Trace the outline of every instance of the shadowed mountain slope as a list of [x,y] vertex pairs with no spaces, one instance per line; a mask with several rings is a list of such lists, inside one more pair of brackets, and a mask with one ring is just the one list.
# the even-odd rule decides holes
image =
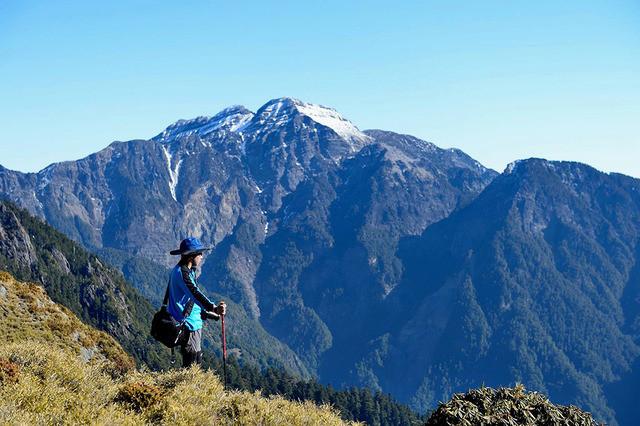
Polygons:
[[466,207],[427,229],[419,238],[407,238],[400,243],[400,254],[405,270],[402,282],[391,296],[387,332],[374,341],[360,364],[358,374],[374,374],[381,386],[403,399],[412,398],[414,406],[432,407],[436,401],[446,399],[453,393],[483,384],[494,386],[518,381],[563,403],[574,403],[591,411],[599,418],[615,425],[616,401],[607,395],[607,384],[618,382],[634,372],[630,369],[640,353],[638,337],[638,243],[640,239],[640,181],[623,175],[605,174],[583,164],[531,159],[515,163],[491,183],[480,196]]

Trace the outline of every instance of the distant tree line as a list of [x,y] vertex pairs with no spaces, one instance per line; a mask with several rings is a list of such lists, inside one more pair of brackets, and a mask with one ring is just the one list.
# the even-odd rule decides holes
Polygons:
[[[264,396],[279,395],[289,400],[300,401],[312,401],[318,404],[329,404],[339,410],[343,419],[365,422],[369,425],[379,426],[390,425],[425,425],[428,415],[419,415],[406,406],[394,400],[390,395],[379,392],[373,392],[367,388],[351,388],[343,390],[336,390],[330,385],[323,385],[314,380],[302,380],[279,369],[271,368],[262,371],[254,366],[240,365],[235,357],[228,357],[227,362],[227,371],[228,387],[236,390],[253,391],[259,390]],[[223,371],[223,365],[222,360],[210,352],[206,352],[204,362],[205,368],[210,368],[218,372],[222,381]]]

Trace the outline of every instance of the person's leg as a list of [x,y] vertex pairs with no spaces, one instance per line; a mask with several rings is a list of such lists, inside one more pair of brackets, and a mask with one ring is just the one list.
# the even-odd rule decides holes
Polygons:
[[183,362],[183,367],[188,367],[195,363],[200,364],[202,361],[201,338],[202,334],[202,329],[194,331],[190,331],[187,342],[181,347],[181,351]]

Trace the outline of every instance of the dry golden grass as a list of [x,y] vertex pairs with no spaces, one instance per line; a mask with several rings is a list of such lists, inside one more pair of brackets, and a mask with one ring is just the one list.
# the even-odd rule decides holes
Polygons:
[[190,425],[194,424],[219,425],[344,425],[337,412],[326,406],[320,407],[308,402],[290,402],[278,397],[264,398],[258,393],[225,391],[217,375],[195,367],[158,373],[133,370],[123,376],[114,376],[109,370],[107,361],[86,363],[70,351],[34,342],[22,342],[0,346],[0,358],[14,365],[13,379],[0,384],[0,424],[109,424],[132,425],[153,424]]
[[33,283],[25,283],[17,281],[8,272],[0,271],[0,341],[9,343],[14,342],[22,342],[26,340],[41,342],[46,342],[51,345],[72,351],[88,360],[96,361],[109,360],[114,373],[123,373],[134,368],[135,364],[132,358],[122,348],[114,338],[81,322],[70,310],[53,302],[48,296],[43,288]]
[[196,367],[157,373],[135,370],[131,359],[111,337],[83,324],[68,310],[52,302],[38,285],[16,282],[8,273],[0,272],[0,338],[0,402],[0,424],[58,424],[129,425],[157,424],[162,425],[344,425],[336,410],[326,406],[321,407],[309,402],[291,402],[278,397],[266,398],[257,393],[225,391],[217,375]]

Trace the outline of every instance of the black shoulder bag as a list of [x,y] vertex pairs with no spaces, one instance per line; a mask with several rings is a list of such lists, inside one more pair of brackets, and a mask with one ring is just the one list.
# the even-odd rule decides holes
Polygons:
[[159,311],[153,317],[151,328],[151,335],[157,340],[166,346],[170,348],[181,345],[188,335],[185,322],[186,318],[190,315],[194,303],[193,299],[188,302],[183,311],[183,321],[179,322],[174,319],[172,315],[168,312],[167,307],[169,296],[169,283],[164,298],[163,303]]

